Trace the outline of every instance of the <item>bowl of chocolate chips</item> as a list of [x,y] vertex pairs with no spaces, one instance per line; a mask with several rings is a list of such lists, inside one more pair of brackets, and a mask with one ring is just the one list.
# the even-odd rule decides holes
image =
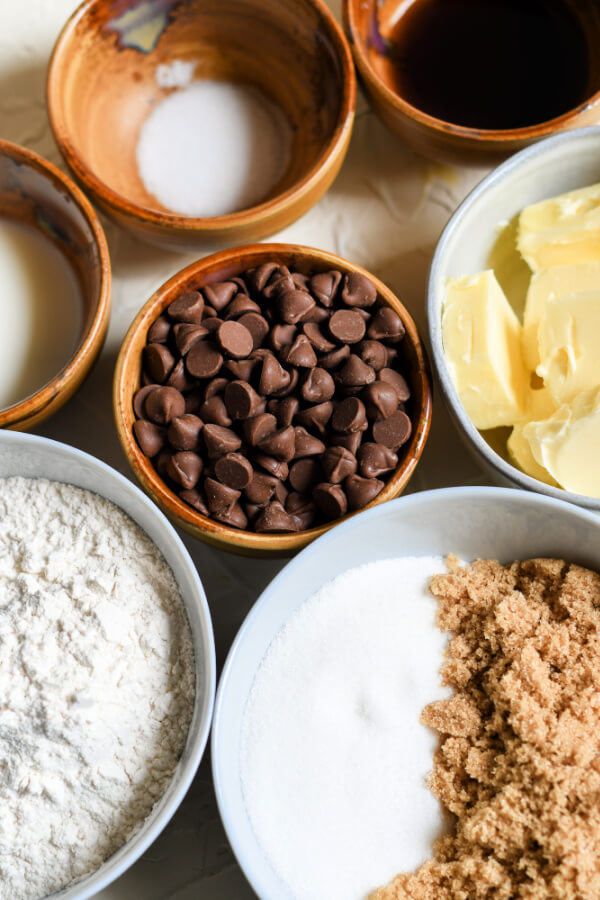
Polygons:
[[127,459],[144,489],[176,523],[198,538],[220,548],[253,555],[292,554],[348,515],[398,496],[407,485],[426,443],[431,417],[431,390],[428,362],[414,322],[396,295],[366,270],[331,253],[297,245],[259,244],[228,249],[195,262],[169,279],[143,306],[125,337],[116,366],[113,396],[116,425]]

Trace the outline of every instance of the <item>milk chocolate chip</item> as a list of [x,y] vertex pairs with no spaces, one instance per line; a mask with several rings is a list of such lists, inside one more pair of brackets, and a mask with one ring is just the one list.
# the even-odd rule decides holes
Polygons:
[[335,311],[329,321],[329,331],[334,338],[342,342],[349,344],[353,344],[361,341],[365,334],[366,328],[365,323],[359,313],[353,310],[342,310]]
[[217,458],[227,453],[234,452],[240,449],[242,441],[234,431],[228,428],[214,424],[206,424],[202,430],[202,436],[207,449],[209,458]]
[[398,464],[398,458],[395,452],[383,444],[379,444],[371,442],[366,442],[358,449],[357,456],[360,475],[366,478],[376,478],[383,474],[393,470]]
[[199,378],[205,378],[214,377],[219,371],[223,362],[223,357],[216,346],[212,341],[205,339],[194,344],[186,356],[186,366],[189,373],[193,376]]
[[238,292],[238,287],[234,281],[227,281],[225,282],[220,282],[209,285],[203,288],[204,295],[207,301],[215,310],[220,311],[224,309]]
[[375,478],[364,478],[355,474],[347,477],[344,483],[344,487],[347,495],[349,510],[355,510],[360,509],[372,501],[380,493],[384,486],[384,482]]
[[344,515],[347,511],[348,503],[346,496],[341,486],[337,484],[325,483],[321,483],[314,488],[312,494],[313,500],[320,511],[329,519],[334,519]]
[[183,356],[187,353],[196,342],[205,338],[209,332],[207,328],[202,325],[183,323],[179,323],[174,326],[173,331],[175,338],[175,342],[179,353]]
[[320,367],[314,367],[308,373],[301,387],[301,396],[306,402],[314,404],[320,404],[331,399],[335,391],[335,385],[332,376],[324,369]]
[[236,380],[228,384],[225,390],[224,396],[225,404],[229,413],[233,419],[246,419],[256,414],[262,402],[262,399],[251,386],[248,382],[241,380]]
[[342,287],[341,297],[343,301],[347,306],[354,307],[368,308],[375,303],[377,296],[377,292],[373,283],[365,276],[360,273],[349,273],[344,276]]
[[208,477],[204,479],[204,491],[208,507],[212,514],[220,512],[232,506],[241,496],[241,492],[230,487],[212,478]]
[[377,380],[364,388],[361,393],[361,398],[365,404],[367,415],[372,421],[378,421],[386,418],[396,411],[398,407],[398,397],[396,391],[393,386],[382,381]]
[[197,483],[203,468],[203,463],[201,457],[196,453],[192,451],[182,451],[173,454],[167,464],[167,474],[177,483],[187,490],[193,488]]
[[204,300],[201,294],[197,291],[191,291],[181,295],[172,302],[167,308],[168,315],[173,321],[198,324],[202,321],[204,305]]
[[355,473],[357,469],[357,460],[348,450],[340,446],[330,446],[325,452],[321,460],[321,464],[324,472],[329,482],[336,484],[342,482],[346,477]]
[[299,525],[297,519],[293,516],[286,512],[284,507],[279,501],[275,500],[267,505],[262,513],[256,518],[254,525],[256,531],[260,533],[275,533],[294,532],[299,530]]
[[374,423],[372,429],[373,437],[376,442],[384,445],[393,450],[397,450],[407,441],[410,436],[412,428],[409,417],[404,412],[399,410],[385,419]]
[[167,316],[161,314],[150,327],[147,333],[147,343],[166,343],[169,338],[171,330],[171,322]]
[[375,340],[388,341],[391,343],[395,343],[399,341],[404,337],[405,329],[400,316],[390,307],[385,306],[378,309],[368,327],[368,337]]
[[156,456],[165,445],[167,440],[166,434],[166,430],[162,427],[144,419],[139,419],[133,423],[133,429],[138,443],[144,455],[150,458]]
[[172,353],[164,344],[156,343],[151,343],[146,346],[143,353],[145,369],[148,373],[154,382],[163,383],[166,379],[175,364],[175,359]]
[[223,352],[235,359],[242,359],[247,357],[252,352],[254,345],[252,336],[248,329],[238,322],[234,321],[226,321],[220,325],[217,331],[217,339]]
[[253,468],[249,460],[239,453],[230,453],[219,458],[215,464],[215,473],[219,481],[228,486],[237,490],[241,490],[247,487],[251,482],[253,475]]
[[145,399],[144,407],[147,417],[156,424],[162,425],[166,425],[174,418],[185,414],[185,401],[183,396],[177,389],[170,387],[159,387],[151,391]]
[[342,277],[342,273],[333,269],[332,271],[316,274],[310,278],[309,283],[310,290],[325,307],[332,307],[336,293]]
[[302,321],[306,316],[315,306],[315,301],[310,295],[303,291],[293,290],[286,290],[278,298],[278,308],[280,316],[283,322],[287,324],[296,324]]
[[332,426],[335,431],[344,433],[361,431],[365,430],[368,426],[365,407],[361,400],[355,397],[348,397],[338,404],[333,413],[332,420]]
[[167,434],[168,440],[171,446],[177,451],[197,450],[201,431],[205,423],[198,416],[190,414],[185,414],[171,420]]

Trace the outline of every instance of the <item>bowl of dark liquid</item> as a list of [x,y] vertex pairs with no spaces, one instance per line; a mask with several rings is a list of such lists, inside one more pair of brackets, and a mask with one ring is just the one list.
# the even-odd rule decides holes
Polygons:
[[344,0],[345,23],[358,70],[374,107],[387,126],[418,151],[440,161],[488,165],[553,132],[600,122],[600,56],[596,51],[600,41],[600,4],[595,0],[407,0]]

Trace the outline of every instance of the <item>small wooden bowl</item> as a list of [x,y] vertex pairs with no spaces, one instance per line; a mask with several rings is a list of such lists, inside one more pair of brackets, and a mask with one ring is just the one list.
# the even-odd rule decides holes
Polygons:
[[380,302],[389,305],[400,315],[407,331],[402,346],[411,393],[412,436],[401,450],[397,468],[379,495],[368,506],[373,506],[398,496],[405,488],[423,451],[430,425],[432,404],[429,369],[424,349],[412,318],[393,292],[363,268],[331,253],[311,248],[285,244],[257,244],[225,250],[194,263],[177,273],[158,289],[136,316],[123,342],[116,365],[113,388],[113,405],[118,434],[129,463],[142,486],[168,516],[194,536],[216,547],[252,556],[288,555],[297,551],[348,516],[299,533],[264,534],[232,528],[200,514],[171,491],[155,470],[153,464],[141,451],[135,439],[132,428],[135,418],[131,400],[141,384],[142,354],[149,328],[154,321],[179,294],[239,275],[246,270],[272,260],[306,274],[337,269],[344,273],[359,272],[369,277],[377,288]]
[[[395,18],[399,2],[383,2],[379,0],[343,0],[343,15],[345,27],[359,73],[375,110],[385,124],[415,150],[430,158],[453,164],[494,165],[516,151],[550,134],[596,123],[600,118],[600,58],[596,51],[600,37],[600,7],[595,0],[567,0],[567,4],[581,23],[588,42],[590,59],[589,96],[584,102],[564,114],[540,124],[515,129],[495,130],[479,129],[457,125],[431,116],[411,104],[393,89],[394,80],[390,60],[374,46],[375,17],[388,16]],[[507,60],[507,65],[517,65],[519,61]]]
[[[356,97],[356,80],[351,53],[340,27],[321,0],[186,0],[164,0],[152,5],[136,0],[85,0],[63,29],[50,62],[47,87],[48,110],[53,131],[64,158],[98,205],[120,224],[145,240],[180,250],[198,250],[262,238],[281,229],[307,211],[325,193],[341,166],[351,135]],[[195,63],[194,77],[240,82],[255,85],[283,110],[293,129],[292,159],[287,171],[263,203],[236,213],[209,218],[196,218],[172,213],[147,192],[136,167],[136,146],[140,129],[155,104],[172,92],[156,83],[156,66],[176,60]]]
[[79,284],[83,310],[81,331],[75,351],[60,371],[38,391],[10,407],[0,410],[0,427],[24,431],[48,418],[72,396],[86,377],[102,346],[110,318],[111,272],[107,243],[100,222],[88,200],[72,181],[53,165],[28,149],[0,139],[0,216],[36,229],[60,251],[72,268]]

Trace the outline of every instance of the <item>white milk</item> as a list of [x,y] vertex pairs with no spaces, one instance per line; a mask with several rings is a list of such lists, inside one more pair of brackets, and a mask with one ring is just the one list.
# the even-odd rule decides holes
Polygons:
[[80,290],[75,276],[67,261],[56,247],[33,228],[0,217],[0,371],[0,409],[4,409],[26,398],[41,388],[61,370],[73,354],[81,331],[82,311]]

